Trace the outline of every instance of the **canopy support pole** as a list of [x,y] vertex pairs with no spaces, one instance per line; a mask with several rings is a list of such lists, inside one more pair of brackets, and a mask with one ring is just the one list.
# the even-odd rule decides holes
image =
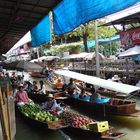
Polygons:
[[99,50],[98,41],[98,37],[97,24],[97,20],[95,20],[94,25],[95,38],[96,52],[96,76],[99,77],[100,77],[100,69],[99,56]]

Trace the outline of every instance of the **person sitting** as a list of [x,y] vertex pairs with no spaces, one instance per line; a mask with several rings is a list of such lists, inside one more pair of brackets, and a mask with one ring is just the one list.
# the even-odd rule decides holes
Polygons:
[[10,76],[10,80],[13,92],[13,95],[15,98],[17,90],[18,82],[15,72],[13,72],[11,78]]
[[76,86],[73,79],[71,77],[70,79],[67,87],[68,89],[68,94],[70,95],[74,93],[74,88],[75,90]]
[[64,96],[70,96],[68,93],[67,83],[66,85],[65,83],[62,87],[62,89]]
[[79,98],[80,94],[80,91],[75,88],[72,94],[71,93],[71,97],[76,99]]
[[38,93],[39,89],[36,81],[33,81],[32,90],[33,93]]
[[112,81],[120,83],[123,83],[119,80],[121,79],[118,75],[114,75],[112,78]]
[[24,84],[24,88],[26,92],[27,90],[27,93],[31,93],[32,89],[32,85],[30,81],[25,81]]
[[138,87],[140,87],[140,79],[136,85]]
[[92,95],[90,97],[90,101],[93,102],[97,99],[101,99],[101,95],[95,91],[94,85],[91,89],[91,93]]
[[90,100],[90,96],[87,95],[84,89],[82,89],[80,96],[79,94],[79,99],[86,101],[89,101]]
[[46,94],[46,89],[43,81],[41,80],[40,82],[39,80],[40,86],[39,92],[43,94]]
[[58,103],[57,105],[57,102],[54,97],[53,94],[49,94],[46,102],[42,104],[44,105],[41,106],[41,108],[51,112],[52,113],[56,115],[56,114],[60,114],[62,111],[62,109]]
[[23,84],[21,84],[18,88],[17,95],[16,93],[15,101],[17,104],[18,105],[22,104],[20,103],[26,104],[30,103],[32,100],[28,97],[27,93],[24,89]]
[[59,89],[57,90],[62,89],[63,85],[62,80],[59,78],[55,84],[56,85],[56,89]]

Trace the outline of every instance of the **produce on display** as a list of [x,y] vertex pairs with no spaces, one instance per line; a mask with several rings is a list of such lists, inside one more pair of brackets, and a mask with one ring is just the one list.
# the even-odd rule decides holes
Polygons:
[[26,116],[39,121],[43,122],[54,121],[58,121],[59,119],[55,116],[51,114],[47,111],[42,110],[39,105],[35,104],[25,104],[25,105],[20,107],[21,112]]
[[73,127],[85,129],[89,130],[87,129],[89,129],[88,125],[95,122],[93,121],[95,120],[93,120],[86,116],[84,116],[75,112],[68,110],[70,111],[67,111],[63,113],[62,113],[60,118],[61,118],[63,126],[64,125],[71,125]]

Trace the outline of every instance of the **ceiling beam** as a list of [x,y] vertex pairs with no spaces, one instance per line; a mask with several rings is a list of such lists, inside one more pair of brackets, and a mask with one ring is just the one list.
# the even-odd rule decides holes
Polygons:
[[7,30],[5,32],[1,37],[0,35],[0,39],[1,39],[5,36],[9,29],[12,22],[15,17],[19,7],[20,3],[22,0],[17,0],[17,2],[15,6],[13,12],[12,10],[12,15],[7,25]]
[[[48,11],[51,11],[48,9],[46,13],[45,14],[43,10],[43,12],[37,11],[33,11],[31,8],[31,10],[20,7],[19,10],[20,11],[22,11],[32,13],[38,15],[45,15],[49,12]],[[7,6],[0,5],[0,9],[6,9],[4,8],[11,10],[13,9],[13,7],[6,5]]]
[[[7,13],[7,12],[0,11],[0,15],[3,15],[6,16],[4,15],[11,16],[11,13]],[[41,19],[37,16],[33,16],[31,17],[30,18],[33,19]],[[16,16],[20,16],[26,18],[29,18],[28,16],[22,15],[23,14],[19,15],[19,14]]]
[[[38,4],[37,7],[47,9],[45,8],[49,9],[52,9],[52,6],[46,6]],[[32,3],[27,3],[23,1],[23,2],[20,3],[24,5],[25,5],[29,6],[27,5],[34,6],[36,5]],[[12,1],[12,3],[16,3],[16,0],[4,0],[11,3]]]

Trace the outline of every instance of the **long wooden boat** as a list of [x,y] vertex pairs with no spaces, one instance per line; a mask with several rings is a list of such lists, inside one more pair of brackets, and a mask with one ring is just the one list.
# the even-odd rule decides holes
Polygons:
[[105,115],[112,115],[127,116],[136,117],[140,116],[140,110],[136,110],[136,102],[131,100],[125,100],[113,98],[112,99],[106,98],[95,100],[94,102],[81,100],[81,99],[70,98],[64,102],[72,106],[76,107],[80,109],[86,109],[86,111],[93,112],[93,114],[102,115],[100,114]]
[[[69,103],[72,105],[83,109],[84,107],[86,110],[90,110],[90,112],[103,112],[103,114],[110,115],[115,115],[132,116],[140,116],[140,111],[138,110],[136,110],[136,102],[132,100],[126,100],[118,99],[114,98],[109,100],[106,102],[104,102],[104,99],[101,99],[97,101],[93,102],[80,100],[81,99],[70,98],[68,102]],[[96,77],[86,75],[70,71],[66,70],[58,70],[54,73],[59,74],[65,76],[66,76],[83,81],[87,83],[92,84],[96,86],[111,90],[116,91],[123,94],[129,95],[130,93],[140,91],[140,88],[138,87],[133,86],[120,83],[110,81],[106,80]]]
[[[100,139],[100,138],[107,139],[111,139],[111,140],[124,136],[125,134],[121,132],[116,131],[113,127],[109,127],[108,129],[101,132],[92,130],[88,130],[81,128],[74,127],[66,124],[67,125],[62,125],[58,127],[56,127],[56,124],[57,122],[54,124],[47,122],[43,122],[39,120],[33,119],[33,118],[28,116],[27,114],[22,112],[19,108],[17,108],[18,112],[19,112],[21,117],[30,124],[34,126],[38,127],[44,130],[44,129],[47,130],[51,131],[60,130],[60,129],[65,132],[71,133],[75,133],[74,134],[86,137],[90,137]],[[96,122],[95,120],[94,122]],[[54,126],[55,124],[55,128]],[[104,127],[103,125],[102,127]]]
[[41,78],[45,78],[47,76],[45,75],[44,75],[39,72],[31,71],[32,72],[28,72],[31,77]]
[[118,92],[124,94],[129,95],[130,93],[140,91],[140,87],[138,87],[130,85],[120,83],[107,80],[96,77],[83,74],[67,70],[56,70],[55,73],[61,75],[69,77],[75,79],[91,84],[95,86],[96,86],[106,89]]
[[[61,117],[62,117],[62,121],[64,121],[64,124],[67,123],[70,125],[68,128],[64,128],[63,130],[65,133],[78,135],[83,137],[97,139],[113,139],[111,140],[124,136],[125,134],[121,132],[118,132],[114,127],[110,126],[109,125],[107,121],[99,122],[96,121],[86,116],[84,116],[80,114],[75,113],[71,110],[72,111],[64,112]],[[67,119],[68,118],[70,119]]]
[[66,133],[69,134],[73,134],[88,138],[91,138],[99,140],[100,139],[114,140],[119,138],[127,134],[125,134],[125,133],[117,131],[112,127],[108,128],[110,129],[103,132],[98,132],[90,130],[86,130],[81,128],[78,128],[70,126],[66,128],[61,129]]
[[[16,116],[18,114],[21,118],[25,120],[25,121],[33,126],[35,126],[42,129],[51,130],[57,130],[62,129],[66,127],[68,127],[68,125],[63,126],[62,124],[61,127],[58,123],[58,126],[57,123],[56,125],[57,121],[55,122],[50,121],[46,122],[41,121],[31,117],[25,113],[23,113],[16,105]],[[59,123],[60,121],[57,122]],[[54,126],[55,124],[55,128]]]

